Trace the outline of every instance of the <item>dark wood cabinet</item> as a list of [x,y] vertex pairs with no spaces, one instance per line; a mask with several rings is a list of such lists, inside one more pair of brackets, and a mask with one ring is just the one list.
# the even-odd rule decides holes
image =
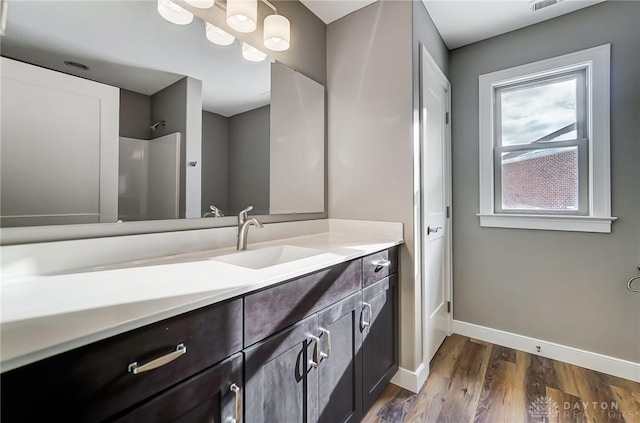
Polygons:
[[307,317],[345,297],[361,290],[362,272],[361,262],[359,258],[350,262],[342,263],[260,291],[244,296],[244,316],[245,322],[244,345],[247,347]]
[[[242,299],[236,299],[196,310],[67,352],[2,374],[1,407],[2,421],[13,422],[38,422],[56,420],[91,422],[103,421],[116,413],[144,400],[223,360],[242,349]],[[183,344],[187,352],[160,367],[136,375],[129,371],[129,366],[134,362],[141,366],[156,359],[175,353],[177,346]]]
[[397,274],[393,274],[388,277],[371,285],[363,290],[363,312],[361,329],[363,333],[362,358],[363,366],[363,404],[364,410],[368,410],[387,385],[397,370],[399,349],[397,332],[399,328],[398,321]]
[[398,271],[399,257],[399,247],[396,246],[367,256],[362,259],[363,276],[363,287],[366,287],[395,273]]
[[317,366],[319,354],[318,341],[314,334],[318,333],[318,319],[316,314],[267,339],[245,350],[245,396],[246,400],[245,421],[253,423],[292,422],[316,422],[318,418],[318,375]]
[[243,358],[242,353],[238,353],[218,364],[192,377],[172,388],[156,396],[113,420],[114,423],[138,423],[143,422],[166,423],[228,423],[234,420],[238,423],[242,423],[242,402]]
[[[1,419],[8,422],[74,421],[89,422],[210,422],[287,423],[292,422],[357,423],[382,391],[398,368],[398,249],[394,248],[336,265],[292,280],[168,319],[1,374]],[[159,358],[162,365],[134,374],[131,365],[159,364]]]
[[318,368],[318,391],[319,421],[325,423],[358,423],[362,417],[362,364],[360,351],[362,343],[362,333],[360,329],[360,323],[362,304],[362,292],[357,293],[320,312],[318,318],[321,349],[328,357],[323,357]]

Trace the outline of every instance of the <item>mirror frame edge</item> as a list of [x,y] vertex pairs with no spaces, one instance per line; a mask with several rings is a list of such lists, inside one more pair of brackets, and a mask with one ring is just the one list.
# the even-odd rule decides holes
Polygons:
[[[217,218],[179,219],[139,221],[135,222],[82,224],[37,226],[13,228],[0,228],[0,246],[48,242],[78,240],[107,237],[125,236],[207,229],[224,228],[237,226],[237,216],[226,216]],[[309,213],[300,213],[273,215],[254,215],[264,224],[323,219],[328,219],[328,212]]]

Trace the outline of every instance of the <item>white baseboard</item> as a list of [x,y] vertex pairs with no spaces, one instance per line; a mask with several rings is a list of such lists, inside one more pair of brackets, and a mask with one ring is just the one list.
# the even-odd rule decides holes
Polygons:
[[422,362],[416,371],[411,371],[400,367],[397,372],[393,377],[390,382],[398,386],[417,394],[426,381],[429,373],[429,367]]
[[[470,337],[495,344],[523,351],[597,371],[615,376],[640,382],[640,363],[637,363],[554,343],[477,325],[465,322],[453,320],[453,332],[457,334]],[[540,346],[540,352],[535,348]]]

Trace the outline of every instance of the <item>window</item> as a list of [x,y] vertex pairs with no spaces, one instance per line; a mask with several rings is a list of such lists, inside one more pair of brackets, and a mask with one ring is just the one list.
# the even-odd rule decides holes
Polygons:
[[596,232],[610,232],[612,219],[610,212],[609,115],[609,44],[591,49],[480,76],[480,220],[481,226]]

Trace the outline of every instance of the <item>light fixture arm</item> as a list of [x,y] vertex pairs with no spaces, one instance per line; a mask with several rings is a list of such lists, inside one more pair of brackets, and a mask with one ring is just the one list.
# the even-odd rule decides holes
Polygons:
[[[271,3],[267,0],[259,0],[273,10],[274,14],[278,14],[278,11],[276,7]],[[227,9],[226,5],[224,4],[219,0],[218,0],[216,1],[215,1],[214,5],[223,10],[226,11]]]
[[261,0],[262,2],[263,3],[272,9],[275,14],[278,14],[278,11],[276,7],[271,3],[267,0]]

